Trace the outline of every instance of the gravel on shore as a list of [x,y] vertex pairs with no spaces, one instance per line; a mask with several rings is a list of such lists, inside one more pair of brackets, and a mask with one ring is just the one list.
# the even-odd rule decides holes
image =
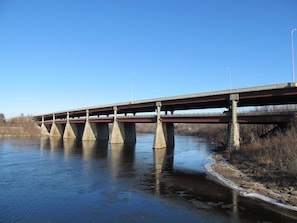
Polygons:
[[221,154],[215,154],[210,157],[211,161],[206,164],[205,167],[209,179],[213,180],[236,191],[240,196],[253,198],[254,199],[259,199],[282,208],[297,212],[297,191],[292,191],[284,193],[277,188],[268,188],[265,184],[257,182],[232,165],[225,160]]

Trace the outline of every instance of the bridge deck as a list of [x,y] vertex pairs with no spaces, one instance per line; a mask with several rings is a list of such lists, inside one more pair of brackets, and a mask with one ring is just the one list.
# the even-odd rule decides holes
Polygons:
[[238,107],[251,106],[276,105],[287,104],[297,104],[297,83],[292,83],[288,84],[282,84],[248,88],[212,92],[196,94],[185,95],[173,97],[155,98],[156,99],[145,100],[107,105],[71,110],[34,116],[35,120],[41,121],[43,115],[45,120],[51,120],[54,114],[57,119],[66,119],[68,111],[70,118],[86,117],[86,110],[89,110],[89,115],[92,116],[112,115],[114,112],[114,107],[117,106],[117,113],[121,114],[150,112],[154,112],[156,108],[156,102],[161,102],[162,106],[160,110],[165,111],[187,110],[192,109],[220,108],[229,107],[230,103],[230,95],[234,94],[238,94]]

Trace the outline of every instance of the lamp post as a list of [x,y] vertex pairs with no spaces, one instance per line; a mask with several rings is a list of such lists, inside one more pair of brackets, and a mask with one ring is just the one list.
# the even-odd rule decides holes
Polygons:
[[297,31],[297,29],[292,29],[291,34],[292,49],[292,82],[295,82],[294,66],[294,32]]
[[132,72],[131,79],[131,88],[130,91],[131,89],[130,95],[131,93],[130,97],[131,95],[131,103],[135,102],[134,101],[134,84],[135,76],[137,73],[138,72],[134,72],[133,74]]

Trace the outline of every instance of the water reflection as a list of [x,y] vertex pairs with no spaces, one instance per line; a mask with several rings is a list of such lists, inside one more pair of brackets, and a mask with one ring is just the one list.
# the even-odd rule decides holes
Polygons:
[[78,155],[82,154],[81,143],[82,142],[74,139],[63,139],[62,141],[64,150],[64,154],[65,158],[69,158],[74,155]]
[[41,137],[40,142],[40,149],[45,149],[50,147],[49,144],[49,137]]
[[155,176],[155,194],[158,196],[160,196],[160,181],[161,175],[163,168],[165,158],[166,150],[167,149],[155,149],[154,152],[154,158]]
[[[40,141],[40,149],[44,150],[48,149],[50,153],[50,157],[56,159],[60,154],[67,163],[67,177],[74,175],[74,179],[79,179],[82,181],[71,183],[74,185],[87,184],[91,184],[89,191],[95,191],[104,188],[104,193],[107,193],[112,199],[113,205],[118,205],[115,201],[125,194],[129,192],[129,197],[125,197],[126,201],[132,202],[133,193],[131,188],[147,192],[154,195],[158,200],[166,199],[166,202],[181,202],[183,206],[187,206],[196,210],[210,212],[222,219],[222,222],[294,222],[284,216],[269,210],[263,203],[239,197],[237,193],[206,179],[206,175],[201,166],[208,151],[202,143],[197,143],[194,137],[190,140],[177,137],[177,142],[175,148],[159,149],[152,150],[150,141],[146,144],[137,144],[133,143],[125,144],[109,144],[108,141],[90,141],[68,140],[48,138],[42,138]],[[108,190],[115,187],[120,187],[121,194],[114,194]],[[60,165],[61,171],[65,170],[65,166],[57,161],[57,165]],[[98,196],[101,200],[102,192],[101,190]],[[82,188],[80,192],[89,190]],[[65,175],[61,177],[63,183]],[[108,202],[103,205],[112,205]],[[128,184],[129,189],[124,187]],[[52,176],[54,181],[56,176]],[[73,175],[72,171],[77,172]],[[208,222],[214,222],[210,220]]]
[[160,184],[162,176],[162,172],[165,171],[171,171],[173,170],[173,166],[174,148],[169,148],[165,149],[155,149],[153,150],[154,158],[155,182],[155,195],[159,197],[161,192],[160,189],[161,185]]
[[112,175],[114,178],[126,176],[132,177],[133,176],[135,171],[134,167],[135,157],[135,143],[128,143],[126,144],[110,144],[110,153],[111,165]]
[[58,139],[56,138],[49,138],[50,151],[51,150],[53,152],[60,150],[64,149],[63,148],[63,139],[59,138]]
[[233,218],[236,220],[238,220],[238,196],[237,192],[233,191],[232,192],[232,208]]
[[104,159],[107,158],[108,154],[108,146],[109,144],[107,140],[98,142],[99,141],[93,141],[89,140],[91,141],[82,141],[83,157],[84,160],[100,159]]

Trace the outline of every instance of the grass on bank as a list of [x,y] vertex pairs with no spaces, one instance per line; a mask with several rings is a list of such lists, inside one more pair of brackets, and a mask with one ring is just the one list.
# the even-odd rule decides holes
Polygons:
[[3,118],[0,123],[0,137],[20,138],[25,137],[37,137],[41,135],[40,133],[40,129],[37,124],[33,121],[32,117],[28,116],[22,116],[18,117],[5,120]]
[[250,144],[243,146],[240,151],[233,153],[233,159],[236,158],[240,155],[245,156],[247,160],[253,161],[260,166],[271,169],[279,170],[279,171],[284,173],[293,175],[297,175],[297,152],[296,148],[297,138],[297,134],[296,127],[292,127],[284,131],[278,131],[272,135],[262,139],[258,139],[254,142]]

